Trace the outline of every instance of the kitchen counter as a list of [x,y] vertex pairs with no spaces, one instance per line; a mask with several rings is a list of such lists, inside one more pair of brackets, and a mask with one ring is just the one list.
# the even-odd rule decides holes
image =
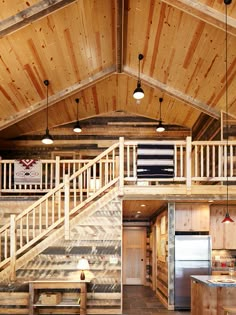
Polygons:
[[235,306],[236,296],[236,277],[234,276],[231,281],[230,276],[221,276],[207,275],[201,276],[195,275],[191,277],[191,315],[207,315],[211,314],[218,315],[224,315],[222,306]]
[[234,276],[231,278],[230,276],[220,275],[203,275],[199,276],[191,276],[191,279],[198,282],[211,287],[235,287],[236,289],[236,277]]

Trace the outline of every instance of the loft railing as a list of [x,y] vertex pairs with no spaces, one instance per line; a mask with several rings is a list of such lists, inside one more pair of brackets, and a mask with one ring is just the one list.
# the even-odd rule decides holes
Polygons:
[[[65,176],[65,180],[17,216],[12,215],[9,223],[0,228],[0,270],[7,265],[11,265],[11,270],[10,274],[14,276],[15,259],[21,255],[52,232],[56,228],[64,224],[65,238],[69,239],[70,223],[70,219],[82,211],[83,208],[117,184],[119,178],[117,172],[119,165],[119,143],[116,143],[93,160],[89,162],[73,174]],[[91,181],[96,183],[91,187]]]
[[[152,144],[163,143],[163,141],[125,141],[121,137],[120,141],[123,147],[116,158],[120,159],[123,166],[119,169],[119,175],[123,180],[123,185],[138,184],[136,185],[149,184],[155,185],[165,181],[184,184],[188,187],[199,183],[209,184],[228,181],[236,181],[236,141],[196,141],[192,142],[190,136],[186,140],[180,141],[164,141],[165,144],[172,144],[174,147],[174,177],[171,179],[138,179],[137,174],[137,148],[138,144]],[[29,193],[45,193],[59,185],[67,174],[71,175],[85,166],[90,160],[76,160],[71,159],[63,160],[58,157],[54,160],[41,160],[42,170],[41,169],[42,176],[40,184],[36,185],[29,184],[21,185],[14,184],[14,160],[0,160],[0,194]],[[99,169],[92,170],[88,177],[82,180],[88,183],[87,189],[102,185],[97,175],[100,172],[104,172],[105,167],[108,165],[105,161],[100,164]]]
[[57,186],[64,178],[66,174],[71,175],[86,165],[86,164],[92,160],[84,159],[74,159],[76,160],[68,159],[62,159],[58,156],[54,159],[44,159],[40,160],[41,166],[41,176],[40,183],[36,184],[31,184],[27,183],[23,184],[19,184],[15,183],[14,179],[14,175],[15,167],[16,160],[8,160],[0,159],[0,191],[3,193],[7,193],[11,194],[20,192],[21,193],[43,193],[47,192]]
[[[166,179],[162,178],[154,178],[138,179],[137,172],[137,147],[140,142],[134,141],[125,141],[124,150],[124,154],[125,158],[124,163],[124,185],[136,184],[139,185],[151,184],[152,186],[161,182],[178,183],[184,184],[188,187],[194,185],[205,184],[209,183],[210,185],[228,181],[232,182],[236,182],[236,141],[196,141],[192,142],[190,136],[184,141],[164,141],[165,144],[172,144],[174,147],[174,177]],[[152,144],[163,143],[163,141],[147,141],[141,143]]]

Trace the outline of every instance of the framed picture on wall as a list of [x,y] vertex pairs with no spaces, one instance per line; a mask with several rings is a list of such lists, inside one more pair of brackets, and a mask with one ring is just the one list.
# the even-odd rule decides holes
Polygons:
[[162,216],[160,224],[160,229],[161,235],[166,234],[166,217],[164,216]]

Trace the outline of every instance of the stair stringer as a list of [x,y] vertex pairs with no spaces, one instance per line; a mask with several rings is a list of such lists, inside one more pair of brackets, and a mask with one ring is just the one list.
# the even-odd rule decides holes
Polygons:
[[[46,249],[53,244],[60,238],[65,235],[64,224],[62,226],[56,229],[52,232],[44,239],[41,241],[31,249],[18,258],[15,265],[16,271],[18,270]],[[84,206],[77,215],[70,220],[70,229],[77,225],[80,220],[84,220],[87,217],[93,215],[97,210],[97,209],[105,206],[114,199],[118,197],[119,193],[118,187],[114,187],[114,188],[107,192],[101,197],[93,202]],[[10,283],[10,266],[8,266],[0,272],[0,276],[1,282]]]

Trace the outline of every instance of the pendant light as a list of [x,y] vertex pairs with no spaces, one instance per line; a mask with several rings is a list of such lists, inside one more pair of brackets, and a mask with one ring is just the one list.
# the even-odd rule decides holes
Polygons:
[[42,139],[42,143],[45,144],[51,144],[53,143],[53,139],[51,135],[49,134],[48,123],[48,90],[49,82],[48,80],[44,80],[44,83],[47,89],[47,99],[46,116],[46,132]]
[[139,100],[143,98],[144,96],[144,92],[142,88],[141,88],[140,71],[140,62],[143,58],[144,56],[141,54],[139,54],[138,57],[138,62],[139,60],[138,67],[138,78],[137,87],[134,91],[133,93],[133,97],[137,100]]
[[161,113],[161,105],[163,101],[163,98],[159,98],[160,106],[160,116],[159,123],[156,129],[157,132],[161,132],[165,131],[165,128],[162,122]]
[[78,114],[78,110],[79,98],[76,98],[75,101],[77,105],[77,121],[73,129],[74,132],[78,133],[82,132],[82,129],[79,122]]
[[[228,117],[228,41],[227,22],[227,4],[228,6],[231,2],[231,0],[224,0],[225,6],[225,51],[226,55],[225,60],[225,89],[226,109],[226,159],[228,156],[228,138],[229,134]],[[222,223],[230,223],[235,221],[230,217],[229,210],[229,201],[228,182],[228,165],[226,171],[227,172],[226,177],[226,189],[227,194],[226,199],[226,213]]]

